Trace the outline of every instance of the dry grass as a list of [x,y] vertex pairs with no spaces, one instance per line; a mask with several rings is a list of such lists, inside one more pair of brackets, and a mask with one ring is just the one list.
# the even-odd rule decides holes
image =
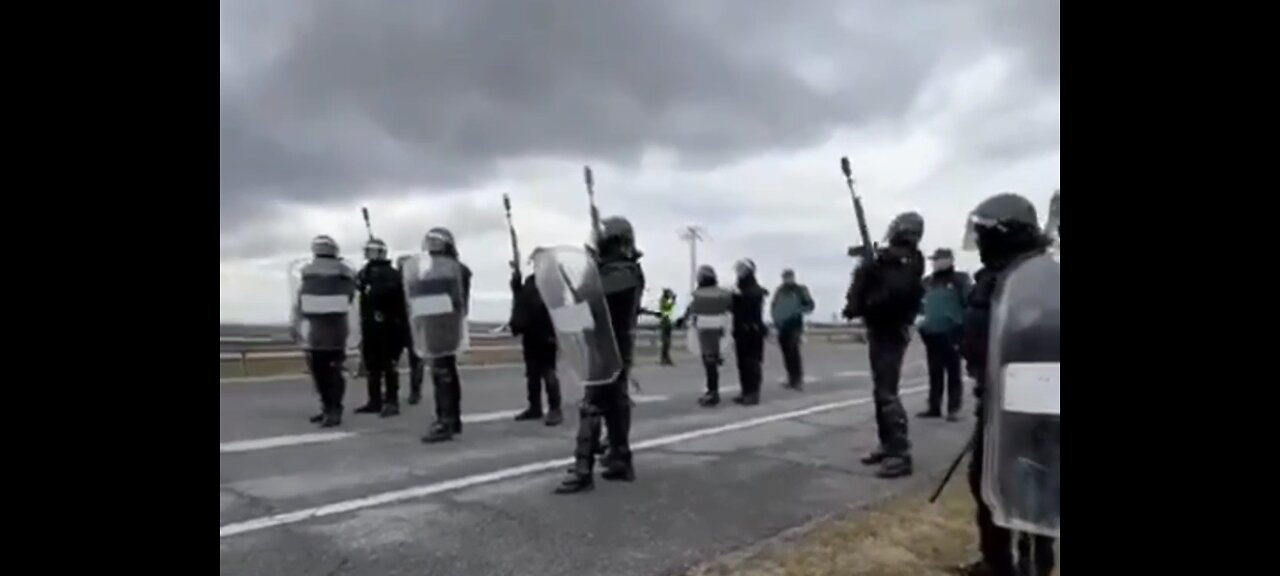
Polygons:
[[933,505],[927,503],[927,495],[915,493],[899,497],[877,507],[820,522],[795,539],[785,539],[739,558],[722,560],[693,570],[688,576],[933,576],[955,575],[957,567],[976,559],[975,509],[963,477],[956,477],[938,503]]

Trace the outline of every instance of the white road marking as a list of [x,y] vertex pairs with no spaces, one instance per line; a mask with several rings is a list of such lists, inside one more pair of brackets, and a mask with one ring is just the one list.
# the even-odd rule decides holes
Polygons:
[[[344,440],[361,435],[360,431],[350,432],[316,433],[220,443],[220,453],[224,454],[249,452],[286,447]],[[512,419],[523,410],[505,410],[501,411],[462,416],[464,424],[479,424]],[[637,404],[660,403],[670,400],[670,396],[646,395],[636,395],[631,397]]]
[[[475,424],[512,419],[524,410],[507,410],[496,412],[473,415],[463,415],[463,424]],[[669,396],[632,395],[631,398],[636,404],[657,403],[664,402],[670,400]]]
[[[571,465],[575,461],[571,457],[534,463],[505,469],[342,502],[220,526],[220,539],[279,526],[295,524],[306,521],[468,488],[561,468]],[[661,437],[633,444],[632,451],[642,451],[769,424],[871,403],[874,399],[866,397],[822,404],[803,409],[750,419],[730,424]],[[926,385],[901,390],[902,395],[918,393],[927,390]]]
[[855,370],[851,371],[845,371],[834,374],[837,377],[845,378],[846,377],[863,377],[870,376],[870,372],[865,370]]
[[262,450],[290,446],[329,442],[346,439],[357,435],[355,433],[347,432],[333,432],[329,433],[318,433],[276,437],[252,440],[220,443],[220,453],[238,453]]
[[[232,442],[220,444],[220,453],[239,453],[317,443],[338,441],[358,436],[360,432],[337,432],[331,433],[308,434]],[[479,424],[512,419],[523,410],[505,410],[493,412],[463,416],[463,424]],[[646,395],[638,394],[631,397],[636,404],[658,403],[669,401],[672,397],[663,395]],[[837,372],[832,378],[865,377],[870,376],[870,371],[860,370]],[[741,391],[740,385],[727,385],[720,388],[722,394],[732,393]],[[807,375],[805,382],[809,384],[825,381],[825,379]],[[914,363],[904,366],[904,370],[920,365],[920,363]],[[280,377],[280,379],[297,379],[297,376]],[[492,367],[510,367],[501,365],[492,365]],[[481,369],[489,367],[473,367],[473,369]]]

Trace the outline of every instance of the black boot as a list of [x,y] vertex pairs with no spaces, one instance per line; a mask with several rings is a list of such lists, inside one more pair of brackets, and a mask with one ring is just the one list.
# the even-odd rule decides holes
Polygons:
[[549,409],[545,422],[546,426],[552,427],[560,425],[563,421],[561,386],[554,367],[548,370],[544,376],[544,380],[546,388],[546,393]]
[[608,481],[635,482],[636,477],[631,454],[620,455],[612,453],[601,463],[604,469],[601,474],[602,478]]
[[383,405],[380,415],[383,418],[389,418],[399,416],[401,413],[398,403],[388,403]]
[[741,394],[734,399],[734,403],[745,406],[754,406],[760,404],[760,392],[763,378],[762,367],[758,360],[739,358],[739,365],[740,377],[742,381]]
[[421,403],[424,378],[425,364],[423,360],[419,359],[415,356],[410,356],[410,394],[408,398],[409,405],[415,406]]
[[[367,370],[364,375],[366,379],[368,400],[365,405],[355,410],[354,413],[359,414],[379,414],[382,409],[382,399],[381,374],[378,366],[375,365],[372,369]],[[362,370],[368,365],[362,361],[361,366]]]
[[540,408],[530,407],[516,416],[515,416],[514,420],[518,422],[523,421],[538,420],[544,417],[542,410]]
[[325,417],[325,413],[321,413],[316,415],[309,418],[309,422],[313,424],[320,424],[324,421]]
[[910,456],[888,456],[882,461],[880,470],[876,473],[877,477],[885,479],[891,479],[905,477],[909,476],[913,474],[913,463]]
[[865,465],[879,465],[886,459],[887,455],[882,447],[878,447],[868,455],[860,460]]
[[394,406],[395,415],[399,415],[399,408],[400,398],[399,373],[395,362],[390,362],[383,372],[383,377],[385,386],[385,390],[382,397],[382,401],[384,408],[384,417],[388,406]]
[[433,423],[428,432],[421,440],[424,443],[438,443],[451,441],[454,435],[450,426],[438,421]]
[[935,419],[943,417],[940,410],[929,409],[917,414],[917,417],[923,419]]
[[609,441],[610,449],[602,463],[603,469],[602,476],[605,480],[631,482],[635,481],[635,474],[629,442],[629,435],[631,424],[631,408],[629,398],[624,398],[622,402],[606,414],[607,437]]
[[594,489],[594,481],[592,473],[592,464],[588,461],[579,460],[572,469],[569,470],[567,476],[553,493],[563,495],[574,494]]
[[714,356],[704,356],[703,362],[707,385],[707,391],[698,401],[699,405],[705,408],[715,407],[720,403],[719,388],[719,374],[720,358]]
[[322,428],[334,428],[342,425],[342,417],[341,412],[330,412],[324,415],[321,425]]

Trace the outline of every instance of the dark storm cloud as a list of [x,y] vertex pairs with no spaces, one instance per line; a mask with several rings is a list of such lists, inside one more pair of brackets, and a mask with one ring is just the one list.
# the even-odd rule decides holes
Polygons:
[[[496,161],[533,156],[560,156],[632,163],[650,145],[672,149],[684,165],[707,166],[749,153],[802,146],[829,135],[836,128],[901,115],[946,54],[996,43],[1021,47],[1040,70],[1057,61],[1059,2],[944,1],[726,0],[619,2],[592,0],[316,0],[272,3],[265,13],[257,0],[223,0],[220,5],[220,228],[225,231],[277,200],[320,202],[406,187],[446,189],[480,181]],[[809,65],[824,73],[805,74]]]

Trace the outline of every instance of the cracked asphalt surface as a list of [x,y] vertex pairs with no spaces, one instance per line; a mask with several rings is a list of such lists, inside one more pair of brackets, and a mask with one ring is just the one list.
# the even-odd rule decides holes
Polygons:
[[[636,453],[638,481],[632,485],[598,481],[594,492],[572,496],[553,496],[562,467],[489,482],[482,475],[570,457],[577,412],[569,409],[564,426],[513,422],[501,412],[524,408],[523,370],[513,367],[464,370],[463,412],[478,420],[455,442],[427,447],[418,441],[431,413],[430,400],[392,420],[347,415],[344,438],[308,443],[300,440],[319,431],[305,421],[316,408],[307,380],[220,383],[220,445],[272,438],[299,439],[297,444],[220,453],[220,528],[251,526],[246,532],[220,536],[220,575],[609,575],[614,576],[674,574],[719,555],[751,545],[818,517],[876,501],[901,491],[921,489],[944,469],[972,431],[972,419],[959,423],[911,420],[917,470],[914,478],[884,482],[857,461],[877,442],[865,347],[813,343],[805,351],[809,383],[804,394],[781,390],[782,364],[775,346],[768,349],[764,403],[748,409],[728,403],[709,411],[695,405],[704,383],[700,365],[687,358],[674,368],[641,365],[635,372],[643,388],[634,416],[633,443],[665,438],[671,441]],[[925,377],[922,346],[916,341],[909,351],[903,386],[909,413],[923,409]],[[364,382],[351,381],[347,396],[347,411],[364,403]],[[341,505],[316,518],[283,518],[277,515]],[[731,358],[722,373],[723,387],[738,384]],[[433,488],[423,497],[404,496],[416,488]],[[565,401],[576,401],[581,390],[568,387]],[[777,415],[774,420],[750,426],[742,423]],[[368,500],[388,493],[400,496],[384,501]],[[669,438],[699,430],[697,437]],[[245,524],[266,518],[276,523]]]

